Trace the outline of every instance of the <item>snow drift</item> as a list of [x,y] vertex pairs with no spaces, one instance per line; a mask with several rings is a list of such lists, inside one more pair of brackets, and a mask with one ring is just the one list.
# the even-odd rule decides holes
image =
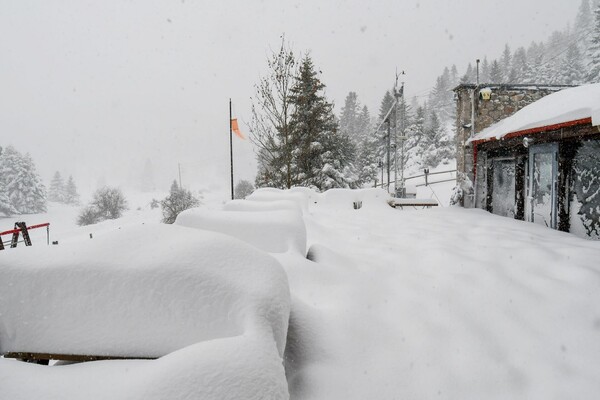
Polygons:
[[3,254],[0,269],[0,353],[21,352],[136,357],[159,357],[195,343],[243,335],[250,331],[266,332],[280,356],[284,351],[290,305],[287,278],[279,263],[268,255],[238,240],[218,234],[168,225],[147,225],[125,229],[71,246],[17,248]]
[[[182,226],[224,233],[242,240],[262,250],[272,253],[282,253],[290,251],[296,252],[304,256],[306,252],[306,229],[300,212],[296,209],[279,209],[269,210],[270,202],[257,207],[266,211],[217,211],[198,208],[186,210],[179,215],[175,223]],[[282,203],[276,200],[275,207],[282,206],[290,203]],[[247,203],[245,210],[256,208]]]

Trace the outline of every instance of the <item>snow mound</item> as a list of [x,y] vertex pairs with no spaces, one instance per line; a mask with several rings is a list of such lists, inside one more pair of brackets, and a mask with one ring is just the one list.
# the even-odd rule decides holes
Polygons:
[[195,343],[244,335],[251,331],[267,332],[273,347],[282,355],[285,345],[290,304],[287,277],[280,264],[270,256],[240,241],[223,235],[168,225],[144,225],[125,229],[71,246],[66,245],[11,249],[3,254],[0,269],[0,353],[25,352],[134,357],[159,357]]
[[285,210],[297,212],[301,214],[302,212],[301,208],[296,202],[288,200],[264,201],[233,200],[226,203],[223,208],[226,211],[242,211],[257,212],[270,211]]
[[[180,213],[175,223],[182,226],[218,232],[233,236],[269,253],[283,253],[291,251],[304,255],[306,254],[306,244],[307,236],[302,214],[296,210],[288,210],[284,209],[268,211],[221,211],[207,210],[200,208],[193,208]],[[274,204],[268,201],[264,206],[266,210]]]
[[341,209],[353,209],[355,202],[361,208],[382,208],[389,209],[389,202],[391,199],[390,195],[385,191],[381,189],[370,188],[368,189],[331,189],[321,194],[320,206]]
[[498,122],[483,130],[468,141],[476,141],[494,139],[499,139],[510,133],[514,133],[536,128],[570,122],[591,117],[593,126],[600,125],[600,84],[591,84],[562,90],[547,96],[521,109],[513,115]]
[[305,191],[300,189],[286,190],[271,188],[261,188],[256,190],[249,196],[245,199],[252,201],[271,202],[281,200],[286,200],[295,202],[301,209],[304,212],[308,210],[309,198],[309,194]]
[[245,335],[198,343],[179,350],[156,360],[120,360],[89,362],[71,365],[47,367],[0,358],[0,375],[2,379],[2,399],[86,400],[183,400],[194,399],[211,400],[234,399],[289,399],[288,388],[281,358],[274,346],[256,334]]

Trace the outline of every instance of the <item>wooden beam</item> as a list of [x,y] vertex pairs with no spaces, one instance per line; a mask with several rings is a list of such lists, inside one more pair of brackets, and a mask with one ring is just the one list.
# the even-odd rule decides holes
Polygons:
[[112,356],[85,355],[67,354],[42,353],[22,352],[10,352],[3,355],[6,358],[12,358],[30,361],[41,361],[54,360],[69,361],[82,362],[89,361],[112,360],[150,360],[157,359],[154,357],[134,357]]

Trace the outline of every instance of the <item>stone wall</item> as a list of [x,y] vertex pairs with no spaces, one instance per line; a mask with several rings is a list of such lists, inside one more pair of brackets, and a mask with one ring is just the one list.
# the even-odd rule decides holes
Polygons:
[[[491,125],[513,114],[527,105],[536,101],[547,95],[572,86],[558,85],[553,86],[545,85],[519,85],[497,84],[462,84],[454,89],[457,103],[456,138],[457,170],[474,182],[473,167],[473,148],[465,143],[472,135],[480,132]],[[471,207],[473,199],[465,198],[464,206]],[[484,100],[482,94],[490,93],[489,100]],[[472,128],[472,119],[474,123]]]

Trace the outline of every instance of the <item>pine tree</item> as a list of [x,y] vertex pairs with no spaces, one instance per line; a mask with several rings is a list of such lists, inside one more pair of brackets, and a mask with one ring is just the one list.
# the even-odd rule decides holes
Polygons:
[[583,83],[584,74],[584,70],[579,49],[576,43],[572,43],[569,47],[566,54],[561,60],[560,67],[556,73],[555,77],[553,78],[553,82],[561,84],[577,85]]
[[[377,164],[382,161],[385,169],[393,170],[393,157],[390,157],[389,166],[388,165],[387,153],[388,135],[388,130],[393,133],[395,128],[396,121],[393,115],[393,110],[390,112],[395,101],[391,91],[387,90],[382,100],[379,111],[379,121],[380,131],[376,132],[377,144],[376,149]],[[383,121],[386,116],[388,117],[387,122]]]
[[490,77],[490,65],[486,56],[483,61],[481,65],[480,83],[490,83],[491,78]]
[[493,83],[503,83],[504,81],[504,75],[500,66],[500,64],[497,60],[493,60],[490,70],[490,82]]
[[298,75],[290,92],[290,101],[294,109],[290,119],[290,128],[292,140],[293,155],[292,168],[295,184],[324,190],[337,187],[348,187],[356,182],[356,177],[352,175],[351,163],[355,153],[354,147],[347,136],[339,132],[335,116],[333,112],[333,105],[326,100],[323,94],[325,86],[317,76],[311,57],[307,55],[303,59],[300,66]]
[[502,74],[502,83],[512,83],[511,81],[512,75],[511,77],[512,65],[512,54],[510,48],[508,44],[506,44],[504,49],[500,63],[500,67]]
[[27,154],[23,156],[11,146],[8,146],[2,153],[0,157],[0,179],[4,186],[13,207],[20,213],[24,214],[46,212],[46,190],[37,173],[32,158]]
[[371,118],[367,106],[364,105],[359,116],[359,124],[361,135],[361,140],[357,150],[357,161],[356,166],[358,177],[358,185],[361,186],[367,185],[376,180],[378,169],[378,156],[379,138],[377,134],[373,132],[373,128],[371,122]]
[[9,197],[7,189],[5,184],[0,180],[0,213],[8,217],[12,216],[12,215],[17,213],[17,211],[12,204]]
[[461,77],[460,83],[465,84],[471,83],[475,83],[476,78],[475,76],[476,74],[473,67],[471,63],[469,63],[465,73],[462,78]]
[[443,160],[452,157],[451,143],[449,143],[445,132],[441,124],[436,112],[432,110],[429,117],[429,121],[425,129],[422,141],[423,154],[422,158],[423,166],[431,167],[435,167],[440,164]]
[[78,194],[76,186],[72,176],[69,176],[69,178],[66,185],[65,192],[65,197],[64,201],[66,204],[73,205],[78,205],[79,203],[79,194]]
[[587,68],[587,74],[586,81],[590,83],[600,83],[600,4],[594,11],[594,18],[593,33],[590,42],[590,46],[588,52],[588,58],[589,60]]
[[360,110],[360,105],[357,98],[357,94],[354,92],[349,92],[345,100],[344,108],[342,108],[339,120],[339,128],[341,133],[349,137],[355,142],[359,142],[359,136],[358,118]]
[[48,195],[48,200],[54,202],[65,202],[65,187],[64,182],[61,176],[59,171],[56,171],[50,184]]
[[527,58],[527,53],[524,47],[519,47],[515,52],[513,56],[512,63],[512,71],[514,71],[515,79],[510,83],[525,83],[526,77],[529,73],[529,66]]

